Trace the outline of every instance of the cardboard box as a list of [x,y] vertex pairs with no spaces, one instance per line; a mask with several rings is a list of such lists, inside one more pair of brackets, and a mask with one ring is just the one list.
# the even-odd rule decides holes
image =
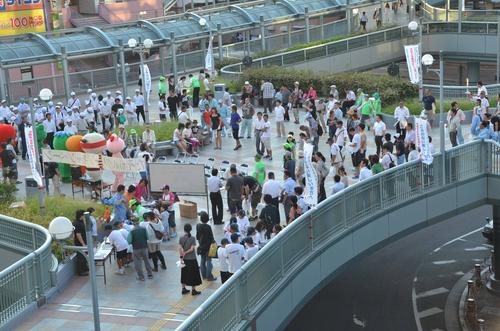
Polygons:
[[179,202],[179,204],[180,216],[186,218],[192,219],[196,219],[197,217],[197,205],[195,202],[183,200]]

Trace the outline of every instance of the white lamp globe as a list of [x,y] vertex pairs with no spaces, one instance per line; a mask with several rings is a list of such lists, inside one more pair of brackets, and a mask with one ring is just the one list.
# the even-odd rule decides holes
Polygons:
[[40,89],[39,95],[40,99],[44,101],[48,101],[52,99],[53,95],[52,91],[50,89],[46,88],[45,88],[41,90]]
[[137,40],[133,38],[132,38],[128,40],[128,46],[131,48],[135,48],[137,45]]
[[150,49],[153,45],[153,41],[152,40],[148,38],[149,39],[145,39],[143,43],[143,44],[146,49]]
[[205,26],[207,22],[205,18],[204,19],[203,17],[199,19],[199,23],[201,26]]
[[408,28],[409,30],[414,31],[418,29],[418,23],[415,21],[411,21],[410,23],[409,21]]
[[433,64],[434,60],[433,56],[430,54],[425,54],[422,58],[422,64],[426,65],[424,66],[429,66]]
[[54,218],[50,223],[48,229],[50,233],[55,240],[63,240],[67,239],[72,236],[74,229],[73,225],[69,219],[65,217],[62,216]]

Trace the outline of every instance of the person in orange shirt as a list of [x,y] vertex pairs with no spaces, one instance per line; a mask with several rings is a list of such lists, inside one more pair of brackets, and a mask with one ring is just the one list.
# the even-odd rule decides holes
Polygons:
[[134,194],[136,190],[136,187],[134,185],[130,185],[124,195],[127,202],[127,207],[129,204],[131,199],[134,198]]

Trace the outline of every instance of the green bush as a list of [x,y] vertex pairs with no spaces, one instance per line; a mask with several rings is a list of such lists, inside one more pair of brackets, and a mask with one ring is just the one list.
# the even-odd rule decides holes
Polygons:
[[[164,121],[166,122],[155,122],[151,124],[151,128],[155,131],[157,141],[164,141],[172,139],[174,130],[177,128],[178,124],[177,122],[170,122]],[[140,138],[145,129],[143,125],[134,125],[132,126],[127,126],[126,129],[129,134],[131,129],[135,129]],[[118,129],[116,129],[114,133],[118,133]]]
[[[409,110],[412,115],[420,115],[423,108],[421,103],[419,102],[418,98],[409,99],[405,100],[405,105]],[[459,101],[459,107],[465,111],[472,110],[474,106],[474,103],[468,100],[444,100],[444,106],[446,113],[451,107],[451,102],[455,101]],[[399,104],[399,102],[395,102],[390,104],[383,104],[382,112],[388,114],[393,114],[395,109]],[[436,112],[439,113],[440,111],[439,100],[437,100],[437,107]]]
[[224,57],[222,61],[216,61],[215,66],[214,66],[217,71],[221,71],[219,70],[224,67],[229,65],[234,64],[241,62],[241,59],[236,58],[232,58]]
[[8,205],[13,202],[15,201],[16,195],[16,186],[13,184],[9,184],[1,182],[0,183],[0,203],[3,205]]
[[239,85],[242,86],[242,81],[248,80],[254,87],[259,87],[262,80],[269,79],[275,87],[285,85],[292,88],[294,82],[298,81],[303,90],[307,90],[308,85],[314,86],[320,96],[326,97],[330,89],[330,85],[335,84],[342,98],[345,97],[345,90],[349,88],[356,90],[360,88],[366,93],[372,94],[378,92],[383,103],[390,104],[400,100],[413,98],[418,95],[417,87],[413,85],[408,81],[387,75],[375,75],[371,73],[341,73],[337,74],[323,73],[273,66],[262,68],[251,68],[244,71]]

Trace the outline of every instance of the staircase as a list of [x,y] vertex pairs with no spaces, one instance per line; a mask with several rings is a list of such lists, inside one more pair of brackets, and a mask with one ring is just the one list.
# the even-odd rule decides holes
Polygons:
[[108,22],[98,15],[86,14],[82,14],[78,12],[78,8],[75,6],[76,7],[71,7],[71,15],[70,20],[71,24],[75,27],[98,26],[103,26],[109,24]]

